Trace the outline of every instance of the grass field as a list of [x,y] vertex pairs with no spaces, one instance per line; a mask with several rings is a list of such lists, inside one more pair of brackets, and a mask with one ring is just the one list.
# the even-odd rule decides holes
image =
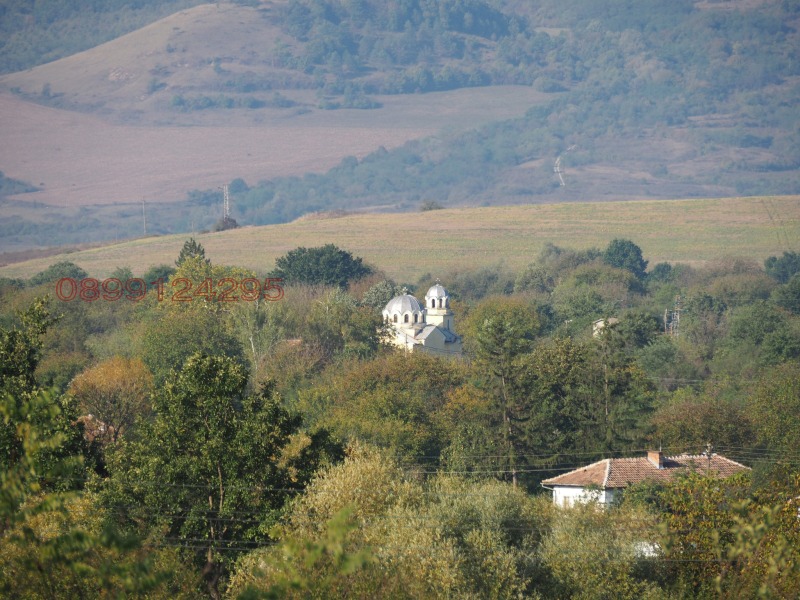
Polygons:
[[[604,247],[615,236],[635,240],[651,265],[663,261],[701,264],[732,256],[748,258],[760,263],[769,256],[788,251],[800,251],[800,196],[772,197],[554,204],[440,210],[421,213],[385,214],[358,214],[332,218],[307,218],[283,225],[244,228],[232,231],[194,236],[206,248],[206,256],[216,263],[246,266],[262,273],[273,267],[275,258],[298,246],[314,247],[331,242],[362,257],[399,281],[413,281],[425,273],[445,277],[448,272],[487,266],[518,270],[532,261],[546,242],[570,248]],[[27,278],[59,260],[72,260],[95,277],[103,277],[119,266],[129,266],[137,275],[153,264],[173,263],[187,235],[142,239],[0,267],[0,276]]]

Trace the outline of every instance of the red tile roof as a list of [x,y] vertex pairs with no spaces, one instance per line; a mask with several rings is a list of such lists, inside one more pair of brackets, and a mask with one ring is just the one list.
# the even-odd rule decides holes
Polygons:
[[594,485],[604,488],[621,488],[646,480],[667,481],[678,473],[688,470],[697,471],[721,478],[728,477],[750,468],[714,453],[710,460],[704,455],[693,455],[683,454],[676,456],[663,458],[663,468],[659,468],[646,457],[605,459],[589,465],[543,481],[542,485],[550,485],[583,487]]

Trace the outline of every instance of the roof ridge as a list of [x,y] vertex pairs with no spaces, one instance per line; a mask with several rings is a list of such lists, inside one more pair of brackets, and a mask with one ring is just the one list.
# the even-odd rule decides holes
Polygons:
[[611,469],[611,459],[604,459],[606,462],[606,468],[605,475],[603,481],[603,488],[606,488],[607,486],[610,475]]

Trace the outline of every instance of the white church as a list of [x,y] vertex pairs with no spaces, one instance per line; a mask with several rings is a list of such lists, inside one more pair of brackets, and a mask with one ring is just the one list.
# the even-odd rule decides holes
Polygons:
[[462,340],[454,331],[454,317],[449,304],[450,297],[445,288],[438,283],[430,288],[425,296],[424,306],[412,295],[405,293],[388,302],[382,313],[385,321],[391,325],[392,331],[391,343],[408,351],[421,352],[450,357],[462,357]]

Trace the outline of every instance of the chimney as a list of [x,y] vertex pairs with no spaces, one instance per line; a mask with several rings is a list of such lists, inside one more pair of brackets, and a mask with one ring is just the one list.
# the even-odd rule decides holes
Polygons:
[[663,460],[663,454],[661,450],[657,451],[648,451],[647,455],[647,459],[655,466],[659,469],[664,469]]

